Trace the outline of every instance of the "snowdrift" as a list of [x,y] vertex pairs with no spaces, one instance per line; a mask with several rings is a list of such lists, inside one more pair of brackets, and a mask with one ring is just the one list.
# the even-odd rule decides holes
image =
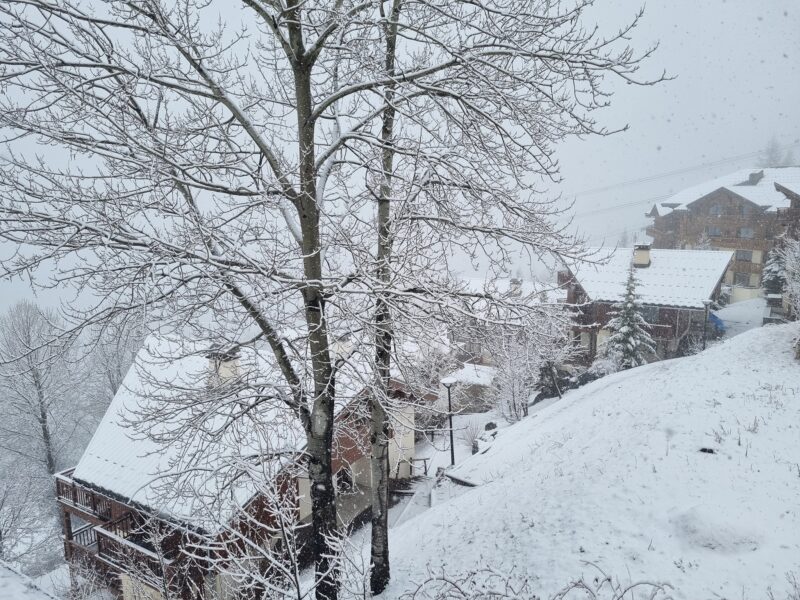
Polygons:
[[695,356],[648,365],[596,381],[535,412],[525,420],[502,431],[492,447],[460,464],[452,474],[476,485],[392,531],[393,584],[383,597],[396,598],[430,569],[456,574],[488,566],[531,581],[533,592],[546,599],[573,579],[597,576],[596,566],[623,582],[643,580],[669,582],[677,599],[766,599],[770,587],[781,600],[787,593],[786,573],[795,571],[800,579],[800,365],[792,358],[791,341],[799,333],[797,324],[754,329]]

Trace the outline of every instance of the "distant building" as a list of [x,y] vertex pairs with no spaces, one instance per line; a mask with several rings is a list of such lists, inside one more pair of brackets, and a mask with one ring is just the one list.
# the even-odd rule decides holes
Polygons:
[[567,288],[567,301],[579,308],[580,314],[576,317],[573,331],[577,341],[583,349],[585,360],[592,361],[610,335],[607,325],[612,316],[614,304],[623,300],[630,269],[633,265],[637,282],[636,291],[641,300],[643,317],[651,326],[650,333],[657,345],[657,359],[672,358],[681,353],[692,340],[701,340],[705,330],[708,306],[719,297],[723,278],[733,258],[733,251],[651,249],[649,245],[640,245],[633,248],[618,248],[606,263],[596,265],[583,263],[559,274],[559,283]]
[[731,302],[753,298],[761,295],[761,275],[764,262],[776,239],[788,230],[795,230],[800,214],[800,167],[786,167],[743,170],[684,190],[653,206],[646,215],[654,220],[647,232],[653,239],[653,249],[710,249],[731,251],[735,253],[734,259],[725,275],[724,282],[729,288]]

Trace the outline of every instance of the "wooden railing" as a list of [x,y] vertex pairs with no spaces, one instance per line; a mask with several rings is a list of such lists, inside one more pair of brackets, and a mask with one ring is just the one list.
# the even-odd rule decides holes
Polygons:
[[56,475],[56,487],[57,497],[60,501],[68,503],[85,510],[96,516],[106,519],[110,519],[112,515],[112,503],[110,499],[102,495],[75,482],[71,477],[74,470],[68,470]]
[[172,565],[173,561],[157,553],[140,524],[137,523],[132,514],[128,514],[120,518],[96,528],[98,548],[98,555],[124,570],[135,574],[140,571],[140,575],[161,578],[169,574],[168,568]]
[[79,529],[73,532],[71,541],[76,544],[88,549],[93,549],[97,543],[97,537],[93,526],[90,524]]

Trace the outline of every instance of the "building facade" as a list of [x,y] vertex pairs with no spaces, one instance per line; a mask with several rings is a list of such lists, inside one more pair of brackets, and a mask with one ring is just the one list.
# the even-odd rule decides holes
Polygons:
[[800,199],[800,168],[788,167],[740,171],[680,192],[653,207],[646,215],[654,220],[647,230],[656,249],[714,249],[734,252],[734,259],[724,277],[725,290],[733,303],[761,296],[761,276],[764,263],[776,240],[787,231],[787,222],[791,221],[791,206]]
[[700,342],[708,332],[707,321],[710,308],[720,295],[724,276],[732,260],[733,253],[724,251],[651,249],[650,245],[641,245],[634,248],[619,248],[606,260],[595,265],[591,264],[579,265],[559,273],[559,282],[567,291],[567,302],[577,308],[578,313],[574,319],[573,334],[586,362],[591,362],[600,354],[611,333],[607,327],[615,310],[615,304],[623,299],[629,273],[632,267],[637,281],[636,292],[640,298],[642,315],[650,326],[650,334],[656,344],[656,360],[671,358],[684,353],[690,344]]

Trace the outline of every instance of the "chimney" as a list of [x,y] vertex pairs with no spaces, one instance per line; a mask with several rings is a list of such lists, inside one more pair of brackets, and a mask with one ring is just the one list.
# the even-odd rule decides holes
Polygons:
[[522,280],[516,277],[512,277],[509,282],[509,291],[510,295],[515,296],[520,296],[521,292]]
[[633,266],[636,268],[645,268],[649,267],[651,263],[650,250],[650,244],[638,244],[634,246],[633,261]]
[[747,185],[756,185],[763,179],[764,175],[764,170],[759,171],[750,173],[748,177]]
[[211,376],[220,382],[235,377],[239,374],[239,353],[234,349],[230,348],[226,350],[220,347],[211,350],[206,356],[209,361],[209,369]]

